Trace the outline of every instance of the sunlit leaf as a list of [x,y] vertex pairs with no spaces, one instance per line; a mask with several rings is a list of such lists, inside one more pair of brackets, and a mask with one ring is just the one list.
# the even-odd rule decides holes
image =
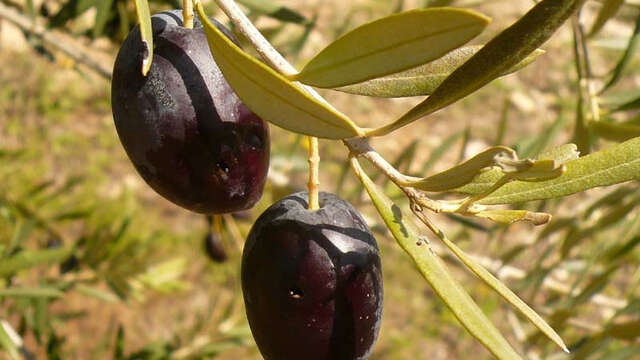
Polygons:
[[479,173],[482,169],[495,164],[495,157],[501,154],[507,154],[515,158],[515,152],[511,149],[501,146],[496,146],[488,149],[480,153],[463,163],[447,170],[429,177],[413,182],[408,182],[402,185],[411,186],[426,191],[444,191],[460,187],[472,181]]
[[[480,204],[506,204],[537,200],[556,198],[583,191],[591,188],[610,185],[627,181],[640,179],[640,137],[628,141],[598,152],[565,163],[566,169],[562,176],[552,180],[534,183],[515,181],[505,185],[498,190],[479,201]],[[487,190],[499,179],[500,173],[495,171],[488,171],[475,178],[473,182],[455,191],[465,193],[481,193]]]
[[153,35],[150,11],[147,0],[134,0],[138,19],[141,38],[143,43],[144,53],[142,58],[141,71],[144,76],[146,76],[151,68],[154,48],[153,41]]
[[550,38],[571,14],[583,4],[585,0],[543,0],[538,3],[515,23],[495,37],[466,62],[458,68],[424,101],[403,115],[399,119],[388,125],[369,131],[368,135],[378,136],[386,134],[434,112],[463,98],[487,84],[523,60]]
[[418,235],[411,222],[406,220],[402,211],[389,199],[378,188],[361,169],[355,157],[351,162],[356,174],[365,187],[373,203],[397,242],[412,259],[420,272],[436,293],[445,303],[464,327],[498,359],[522,359],[504,338],[469,295],[453,277],[443,261],[430,249]]
[[356,83],[408,69],[436,59],[467,42],[479,34],[490,21],[487,17],[471,10],[446,8],[418,9],[388,16],[363,25],[347,33],[329,45],[307,63],[303,69],[292,78],[307,84],[319,87],[332,88]]
[[589,34],[589,36],[592,36],[599,32],[609,19],[611,19],[618,11],[623,4],[625,0],[604,0],[599,11],[596,19],[593,24]]
[[[338,88],[335,90],[361,95],[381,97],[405,97],[429,95],[457,68],[465,62],[472,56],[479,51],[482,46],[476,45],[462,47],[452,51],[440,58],[421,66],[397,73],[382,77],[376,78],[360,83]],[[526,66],[535,60],[539,56],[545,52],[540,49],[538,49],[518,64],[500,75],[503,76],[514,72]]]
[[196,3],[196,9],[203,22],[213,57],[223,73],[226,79],[243,102],[254,112],[265,120],[291,131],[321,138],[342,139],[361,135],[361,130],[346,116],[321,103],[293,84],[281,75],[245,53],[217,29],[206,16],[201,3]]

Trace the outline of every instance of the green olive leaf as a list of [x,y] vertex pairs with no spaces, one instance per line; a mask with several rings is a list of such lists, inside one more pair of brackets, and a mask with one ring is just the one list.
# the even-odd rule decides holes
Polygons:
[[212,55],[225,77],[240,99],[254,112],[263,119],[288,130],[298,133],[322,138],[337,139],[349,138],[361,135],[362,131],[345,115],[316,100],[277,72],[245,53],[217,29],[209,20],[204,12],[202,5],[199,1],[196,8],[204,27]]
[[438,86],[432,95],[392,123],[376,129],[370,130],[366,135],[373,136],[380,136],[395,130],[453,103],[467,96],[497,78],[503,73],[523,60],[550,38],[569,16],[583,4],[586,0],[541,0],[530,11],[490,41],[464,64],[458,68]]
[[388,16],[363,25],[351,31],[334,41],[308,62],[302,70],[291,78],[309,85],[326,88],[333,88],[356,83],[408,69],[439,58],[452,50],[461,46],[478,35],[490,21],[486,16],[470,10],[446,8],[418,9]]
[[[360,95],[391,98],[394,97],[406,97],[431,95],[436,88],[457,68],[465,62],[481,49],[481,45],[461,47],[450,52],[442,57],[424,65],[404,71],[386,76],[369,80],[364,82],[334,89],[344,92]],[[539,56],[545,53],[543,49],[538,49],[526,58],[499,76],[504,76],[520,70],[534,61]]]
[[[478,201],[479,204],[509,204],[537,200],[557,198],[597,187],[611,185],[628,181],[640,179],[640,136],[611,147],[565,163],[566,171],[560,176],[552,180],[537,182],[514,181],[503,186],[493,193]],[[500,171],[489,171],[479,175],[470,183],[454,191],[470,194],[479,194],[490,188],[502,175]]]
[[67,248],[53,248],[55,249],[33,250],[26,250],[19,253],[14,256],[0,262],[0,277],[5,277],[21,270],[28,269],[34,266],[45,263],[54,263],[63,261],[71,255],[73,249]]
[[625,0],[604,0],[596,19],[593,24],[589,34],[589,36],[592,36],[599,32],[609,19],[611,19],[616,14],[623,4]]
[[522,221],[530,222],[535,225],[540,225],[547,224],[551,219],[551,215],[546,213],[532,212],[524,210],[486,210],[473,214],[476,216],[488,219],[495,222],[506,225],[509,225],[515,222]]
[[153,42],[153,35],[150,11],[147,0],[135,0],[135,4],[139,25],[141,37],[145,51],[141,65],[141,69],[143,76],[146,76],[151,68],[153,56],[153,51],[154,47]]
[[406,218],[401,210],[378,188],[364,172],[355,158],[352,158],[351,163],[356,175],[366,189],[374,205],[390,231],[400,246],[412,259],[420,272],[436,293],[444,302],[461,324],[498,359],[522,359],[495,327],[460,284],[453,277],[443,261],[431,250],[417,234],[417,230]]
[[461,164],[440,173],[416,181],[403,183],[402,185],[414,187],[421,190],[434,192],[451,190],[467,184],[473,180],[480,172],[484,168],[494,165],[496,162],[495,157],[502,154],[509,156],[515,157],[515,151],[507,147],[501,146],[497,146],[488,149],[478,154]]
[[601,138],[608,140],[620,142],[621,141],[625,141],[635,137],[640,137],[640,126],[636,125],[618,124],[607,121],[601,121],[592,121],[589,123],[589,127],[592,133]]
[[63,296],[63,292],[54,287],[12,287],[8,288],[0,289],[0,297],[51,297],[55,298]]

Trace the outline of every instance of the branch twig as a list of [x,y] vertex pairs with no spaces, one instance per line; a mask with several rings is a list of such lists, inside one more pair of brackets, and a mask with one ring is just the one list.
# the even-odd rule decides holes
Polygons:
[[24,16],[12,9],[1,3],[0,4],[0,19],[5,19],[22,29],[24,31],[32,34],[48,45],[64,53],[78,63],[83,64],[103,77],[110,80],[112,75],[111,69],[106,67],[87,54],[87,51],[81,49],[66,39],[52,31]]

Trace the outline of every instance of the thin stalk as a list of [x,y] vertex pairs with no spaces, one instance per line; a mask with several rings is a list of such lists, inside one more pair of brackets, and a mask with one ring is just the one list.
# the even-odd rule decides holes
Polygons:
[[193,29],[194,23],[194,15],[193,0],[183,0],[183,23],[185,28],[189,29]]
[[222,236],[223,228],[222,220],[222,216],[218,214],[212,216],[213,220],[211,229],[214,234],[218,236]]
[[307,137],[308,141],[309,151],[308,159],[309,167],[308,194],[309,198],[308,206],[309,210],[315,210],[319,209],[319,199],[318,195],[319,189],[319,161],[320,163],[318,140],[316,137]]

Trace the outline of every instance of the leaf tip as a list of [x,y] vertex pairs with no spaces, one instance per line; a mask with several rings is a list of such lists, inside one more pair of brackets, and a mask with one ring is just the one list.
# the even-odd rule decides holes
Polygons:
[[149,43],[147,40],[142,40],[143,47],[142,66],[142,75],[146,77],[149,72],[151,68],[153,54],[151,53],[153,52]]

